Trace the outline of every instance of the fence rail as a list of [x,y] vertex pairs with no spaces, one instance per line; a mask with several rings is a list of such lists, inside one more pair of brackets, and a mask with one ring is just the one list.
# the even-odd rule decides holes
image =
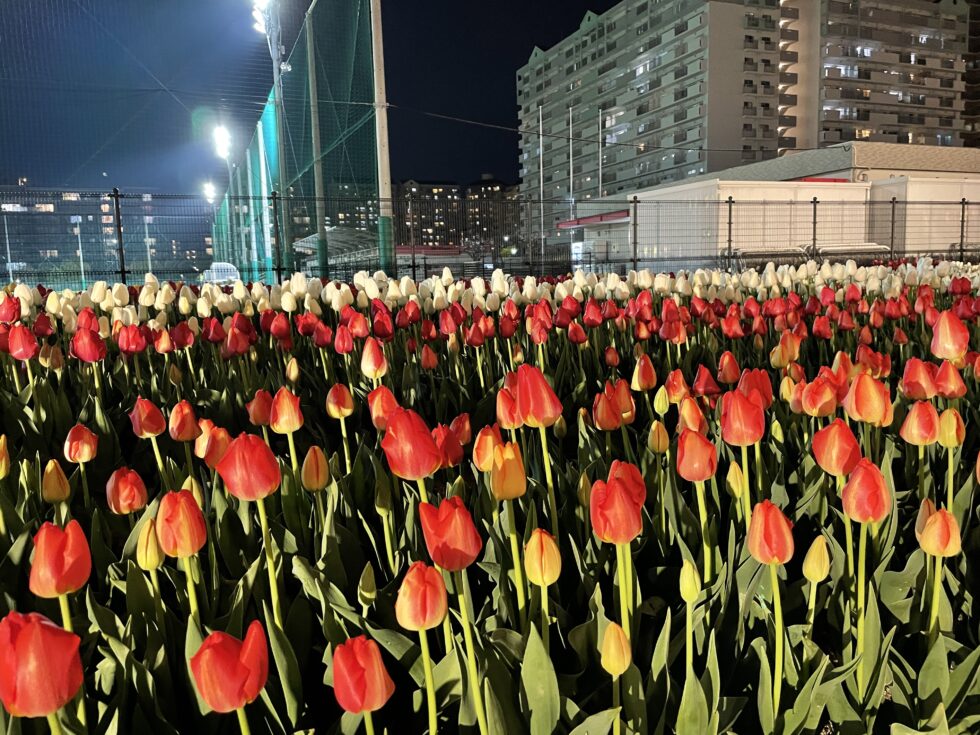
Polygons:
[[280,280],[296,269],[320,277],[348,279],[359,270],[377,271],[385,263],[390,272],[421,277],[448,268],[461,277],[488,275],[497,267],[516,273],[555,275],[578,267],[621,272],[640,267],[668,271],[698,267],[740,268],[772,261],[797,262],[812,258],[871,260],[925,256],[980,260],[980,202],[868,201],[841,201],[830,198],[793,201],[704,200],[543,201],[523,199],[377,199],[288,197],[227,197],[213,204],[198,196],[119,192],[34,191],[0,189],[0,274],[11,281],[41,282],[57,287],[83,287],[94,280],[140,280],[147,270],[162,278],[191,282],[207,280]]

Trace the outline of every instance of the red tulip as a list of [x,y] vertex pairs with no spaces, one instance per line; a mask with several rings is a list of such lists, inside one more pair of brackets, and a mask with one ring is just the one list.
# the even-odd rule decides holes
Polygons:
[[925,553],[937,557],[950,557],[959,554],[961,550],[961,532],[955,516],[946,509],[941,509],[930,514],[923,524],[921,531],[917,534],[920,546]]
[[347,712],[354,714],[375,711],[383,707],[394,692],[394,685],[386,670],[376,643],[362,635],[350,639],[336,647],[333,654],[333,683],[335,696],[339,705]]
[[596,395],[593,403],[592,414],[593,422],[596,428],[603,431],[616,431],[623,425],[623,418],[618,408],[614,388],[607,380],[603,392]]
[[891,496],[880,469],[865,457],[856,466],[842,492],[842,501],[845,514],[848,518],[859,523],[876,523],[884,519],[891,510]]
[[118,515],[124,515],[141,510],[147,505],[148,495],[144,482],[137,472],[126,467],[122,467],[113,472],[108,481],[106,487],[107,502],[111,511]]
[[42,615],[34,613],[24,614],[12,610],[0,623],[0,701],[13,717],[43,717],[54,713],[74,699],[83,682],[83,671],[79,653],[80,637],[58,626]]
[[182,558],[193,556],[203,547],[207,539],[207,526],[202,512],[190,491],[180,490],[167,493],[161,498],[156,518],[156,531],[161,550],[168,556]]
[[433,505],[424,502],[419,505],[419,515],[427,548],[434,563],[443,569],[451,572],[463,570],[474,562],[482,548],[482,540],[474,524],[470,513],[458,496],[454,496],[442,501],[438,508]]
[[736,359],[734,355],[730,351],[726,351],[720,356],[718,365],[717,380],[722,383],[729,385],[737,383],[740,377],[741,371]]
[[682,431],[678,441],[677,470],[681,477],[691,482],[705,481],[714,476],[717,468],[717,452],[715,446],[704,436],[698,432],[686,429]]
[[721,417],[722,437],[726,443],[734,446],[745,447],[752,445],[761,440],[765,430],[765,417],[762,406],[747,397],[741,391],[729,391],[722,396],[722,413]]
[[562,415],[562,404],[540,370],[536,367],[525,364],[519,367],[517,373],[517,412],[524,424],[533,428],[553,426]]
[[769,375],[765,370],[757,369],[746,369],[739,380],[737,389],[750,399],[759,404],[763,410],[767,410],[773,402],[773,388]]
[[232,442],[231,436],[227,430],[222,427],[214,426],[210,432],[204,450],[202,458],[208,468],[214,470],[225,455],[229,448]]
[[602,542],[618,544],[628,543],[637,537],[642,530],[642,509],[646,499],[646,487],[638,468],[629,463],[614,461],[610,470],[607,481],[598,480],[593,484],[590,496],[590,517],[595,534]]
[[269,392],[263,389],[257,389],[251,402],[246,403],[246,409],[248,413],[250,423],[255,426],[267,426],[270,420],[273,398]]
[[72,339],[70,352],[72,356],[86,363],[92,363],[100,361],[105,358],[107,351],[106,344],[97,331],[79,327]]
[[71,463],[84,463],[92,461],[96,456],[98,447],[98,436],[81,424],[76,424],[69,432],[65,440],[64,451],[65,458]]
[[253,501],[269,496],[277,490],[281,482],[281,473],[277,459],[268,446],[261,438],[253,434],[243,433],[233,440],[216,467],[229,493],[242,500]]
[[657,375],[652,360],[646,353],[640,355],[635,365],[632,377],[631,386],[632,390],[642,392],[646,392],[657,387]]
[[690,394],[690,390],[680,369],[675,369],[669,373],[665,381],[664,385],[670,404],[676,404],[680,403],[682,399]]
[[5,294],[0,302],[0,321],[4,324],[12,324],[20,319],[22,310],[21,302],[19,298],[13,295]]
[[814,456],[818,464],[824,471],[833,476],[842,477],[851,473],[861,459],[861,452],[857,441],[848,425],[842,419],[836,419],[832,423],[816,432],[813,437],[812,442]]
[[449,427],[458,440],[461,446],[466,446],[472,439],[472,430],[469,413],[464,412],[452,420]]
[[367,401],[369,410],[373,424],[378,431],[386,431],[389,419],[394,412],[400,408],[396,398],[389,388],[383,385],[370,392],[367,397]]
[[388,366],[382,346],[377,340],[372,337],[368,337],[364,344],[361,359],[361,370],[365,377],[372,381],[380,380],[387,372]]
[[767,499],[756,505],[752,514],[747,540],[747,547],[751,555],[761,564],[785,564],[792,558],[794,551],[794,543],[792,533],[793,524],[778,507]]
[[8,339],[8,349],[11,356],[15,359],[21,361],[26,361],[32,359],[37,356],[39,349],[37,339],[31,330],[27,326],[20,324],[16,324],[10,328]]
[[381,443],[390,467],[395,475],[409,481],[416,481],[430,476],[443,465],[444,455],[422,418],[412,410],[398,407],[387,420],[387,430]]
[[270,428],[275,432],[281,434],[290,434],[300,429],[304,423],[304,418],[300,406],[300,399],[283,385],[273,399],[270,415]]
[[958,369],[950,361],[944,361],[938,370],[935,377],[936,391],[940,397],[948,399],[955,399],[963,397],[967,391],[966,386]]
[[190,660],[190,668],[199,695],[212,710],[221,713],[227,713],[240,709],[257,698],[267,682],[269,658],[267,642],[264,629],[258,620],[251,622],[243,641],[218,630],[210,634]]
[[876,380],[866,373],[861,373],[853,381],[842,404],[850,419],[881,427],[889,426],[893,418],[893,410],[888,386]]
[[440,572],[436,569],[421,562],[415,562],[409,568],[400,586],[395,604],[395,615],[400,626],[406,630],[417,631],[432,629],[440,624],[446,616],[448,607],[447,591]]
[[167,424],[160,409],[150,401],[139,396],[134,407],[130,414],[130,418],[134,433],[138,437],[143,439],[158,436],[166,430]]
[[422,369],[429,371],[435,370],[438,366],[439,359],[437,355],[427,344],[422,347],[420,362]]
[[193,408],[186,399],[180,401],[171,412],[169,423],[169,434],[174,441],[183,442],[194,441],[201,433]]
[[462,461],[463,455],[463,448],[456,435],[450,428],[441,424],[431,431],[432,437],[440,451],[441,455],[441,467],[446,468],[456,466]]
[[937,367],[931,363],[926,363],[917,358],[911,358],[906,363],[902,379],[900,384],[902,392],[911,400],[931,400],[936,394],[935,376]]
[[39,597],[51,599],[80,590],[87,582],[91,573],[92,562],[88,543],[79,522],[73,519],[63,529],[49,522],[44,523],[34,537],[35,551],[30,573],[29,586],[32,593]]
[[[496,417],[501,429],[508,430],[515,430],[523,426],[523,421],[518,410],[516,394],[516,373],[508,373],[505,379],[505,384],[498,392],[496,398]],[[507,384],[512,383],[514,388]]]
[[827,378],[818,375],[814,380],[803,387],[800,398],[801,407],[803,412],[812,417],[823,418],[831,415],[837,410],[837,397],[835,388]]

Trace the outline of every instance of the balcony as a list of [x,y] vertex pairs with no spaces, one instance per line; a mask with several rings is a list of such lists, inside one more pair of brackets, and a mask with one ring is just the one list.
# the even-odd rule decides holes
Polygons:
[[795,42],[799,40],[799,33],[796,29],[786,28],[782,28],[780,32],[780,40],[786,42]]
[[797,63],[799,60],[799,56],[798,52],[794,51],[786,50],[781,50],[780,55],[780,61],[784,63]]
[[754,40],[743,39],[743,49],[758,49],[758,42]]
[[798,74],[794,72],[781,72],[779,75],[779,80],[780,84],[790,85],[794,85],[798,83]]
[[743,71],[754,72],[758,71],[758,67],[759,67],[758,63],[754,62],[743,62]]
[[789,94],[781,93],[778,100],[780,106],[796,106],[798,102],[796,101],[798,100],[797,95],[793,94]]
[[778,119],[778,125],[783,128],[794,127],[797,125],[797,116],[793,115],[780,115]]
[[799,9],[795,7],[785,6],[781,8],[781,19],[795,20],[799,18]]
[[777,144],[780,149],[792,149],[796,147],[796,137],[786,136],[780,136]]

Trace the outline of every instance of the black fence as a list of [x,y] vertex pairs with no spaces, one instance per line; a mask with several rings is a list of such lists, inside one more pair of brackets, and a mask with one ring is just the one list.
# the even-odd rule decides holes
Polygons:
[[543,201],[523,199],[473,199],[457,196],[401,199],[386,201],[346,198],[240,197],[211,202],[200,196],[0,189],[0,278],[76,289],[97,280],[140,282],[147,271],[166,279],[183,281],[280,280],[295,271],[348,281],[358,270],[380,270],[419,278],[449,269],[459,277],[488,276],[496,267],[515,274],[553,275],[577,269],[624,272],[641,268],[662,271],[708,267],[739,269],[771,261],[792,263],[815,259],[871,261],[925,256],[967,260],[980,259],[980,202],[842,201],[831,198],[790,201],[703,200]]

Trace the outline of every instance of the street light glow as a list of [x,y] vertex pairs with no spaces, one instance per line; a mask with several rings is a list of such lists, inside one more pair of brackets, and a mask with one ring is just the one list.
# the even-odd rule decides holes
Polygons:
[[213,137],[216,155],[220,158],[227,160],[230,156],[231,140],[231,135],[228,129],[224,125],[215,127],[213,133]]
[[216,186],[211,182],[209,181],[204,183],[203,188],[203,192],[205,198],[209,204],[213,204],[216,198]]

